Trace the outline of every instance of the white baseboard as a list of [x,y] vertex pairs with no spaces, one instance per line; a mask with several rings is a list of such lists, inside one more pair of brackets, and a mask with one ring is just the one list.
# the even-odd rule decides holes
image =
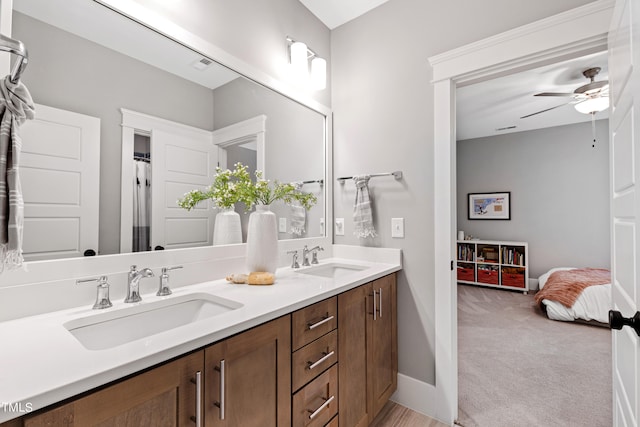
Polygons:
[[447,423],[437,418],[440,410],[438,410],[438,402],[441,400],[438,395],[436,387],[430,384],[420,381],[408,376],[399,373],[397,381],[398,385],[396,392],[391,396],[391,400],[410,409],[438,420],[446,424]]

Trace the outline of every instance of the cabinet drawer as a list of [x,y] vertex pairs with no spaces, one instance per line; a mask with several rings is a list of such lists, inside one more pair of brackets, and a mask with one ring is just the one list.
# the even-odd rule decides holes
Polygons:
[[324,426],[326,427],[339,427],[339,418],[340,417],[336,416],[330,421]]
[[293,390],[296,390],[303,386],[314,378],[320,373],[335,363],[338,357],[337,340],[337,331],[334,330],[293,353],[292,360],[292,372]]
[[525,288],[525,268],[509,267],[502,267],[501,276],[501,282],[502,286],[508,286],[512,287]]
[[479,264],[477,274],[477,281],[481,283],[499,285],[499,273],[497,265],[493,265]]
[[292,349],[296,350],[337,328],[337,296],[332,298],[322,301],[300,310],[293,313],[292,318]]
[[337,414],[338,408],[338,365],[334,364],[332,367],[323,373],[293,396],[293,427],[320,426],[324,426]]

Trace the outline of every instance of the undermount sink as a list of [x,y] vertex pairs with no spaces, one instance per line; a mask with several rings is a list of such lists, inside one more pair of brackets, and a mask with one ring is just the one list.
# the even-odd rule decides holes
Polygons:
[[204,293],[193,293],[151,302],[145,302],[122,309],[83,317],[66,322],[64,326],[84,347],[90,350],[103,350],[157,334],[165,331],[219,315],[243,307],[240,303]]
[[337,278],[352,274],[355,272],[364,270],[370,267],[355,264],[341,263],[331,263],[327,264],[323,264],[299,270],[298,273],[330,278]]

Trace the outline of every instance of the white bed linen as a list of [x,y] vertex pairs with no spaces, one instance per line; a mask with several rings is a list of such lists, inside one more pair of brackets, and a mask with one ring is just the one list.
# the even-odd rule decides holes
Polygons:
[[[577,319],[590,320],[594,320],[603,323],[608,323],[608,313],[611,307],[611,284],[590,286],[585,288],[572,307],[568,308],[559,302],[543,299],[542,302],[546,307],[547,315],[551,320],[568,321],[573,321]],[[567,267],[554,268],[539,277],[539,288],[542,289],[551,274],[556,271],[576,269]]]

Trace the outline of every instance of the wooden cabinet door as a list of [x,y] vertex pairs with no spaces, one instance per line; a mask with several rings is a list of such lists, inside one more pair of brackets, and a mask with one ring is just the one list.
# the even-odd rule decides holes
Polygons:
[[369,423],[376,416],[397,388],[397,350],[396,275],[392,274],[372,282],[372,293],[375,293],[376,303],[376,316],[368,316],[371,326],[370,331],[371,335],[367,341],[369,347],[367,352],[369,373],[368,396],[371,409]]
[[203,352],[196,352],[93,393],[48,411],[24,418],[24,427],[49,426],[127,426],[135,427],[146,425],[159,427],[168,426],[194,426],[191,417],[196,417],[196,388],[195,381],[196,373],[203,370]]
[[205,349],[205,426],[251,427],[289,426],[291,422],[291,335],[290,316],[285,316],[213,345]]
[[369,422],[369,408],[367,400],[368,375],[367,370],[367,329],[371,326],[367,319],[373,312],[372,286],[367,284],[338,295],[338,324],[339,396],[340,396],[338,413],[340,425],[355,427],[367,426]]

